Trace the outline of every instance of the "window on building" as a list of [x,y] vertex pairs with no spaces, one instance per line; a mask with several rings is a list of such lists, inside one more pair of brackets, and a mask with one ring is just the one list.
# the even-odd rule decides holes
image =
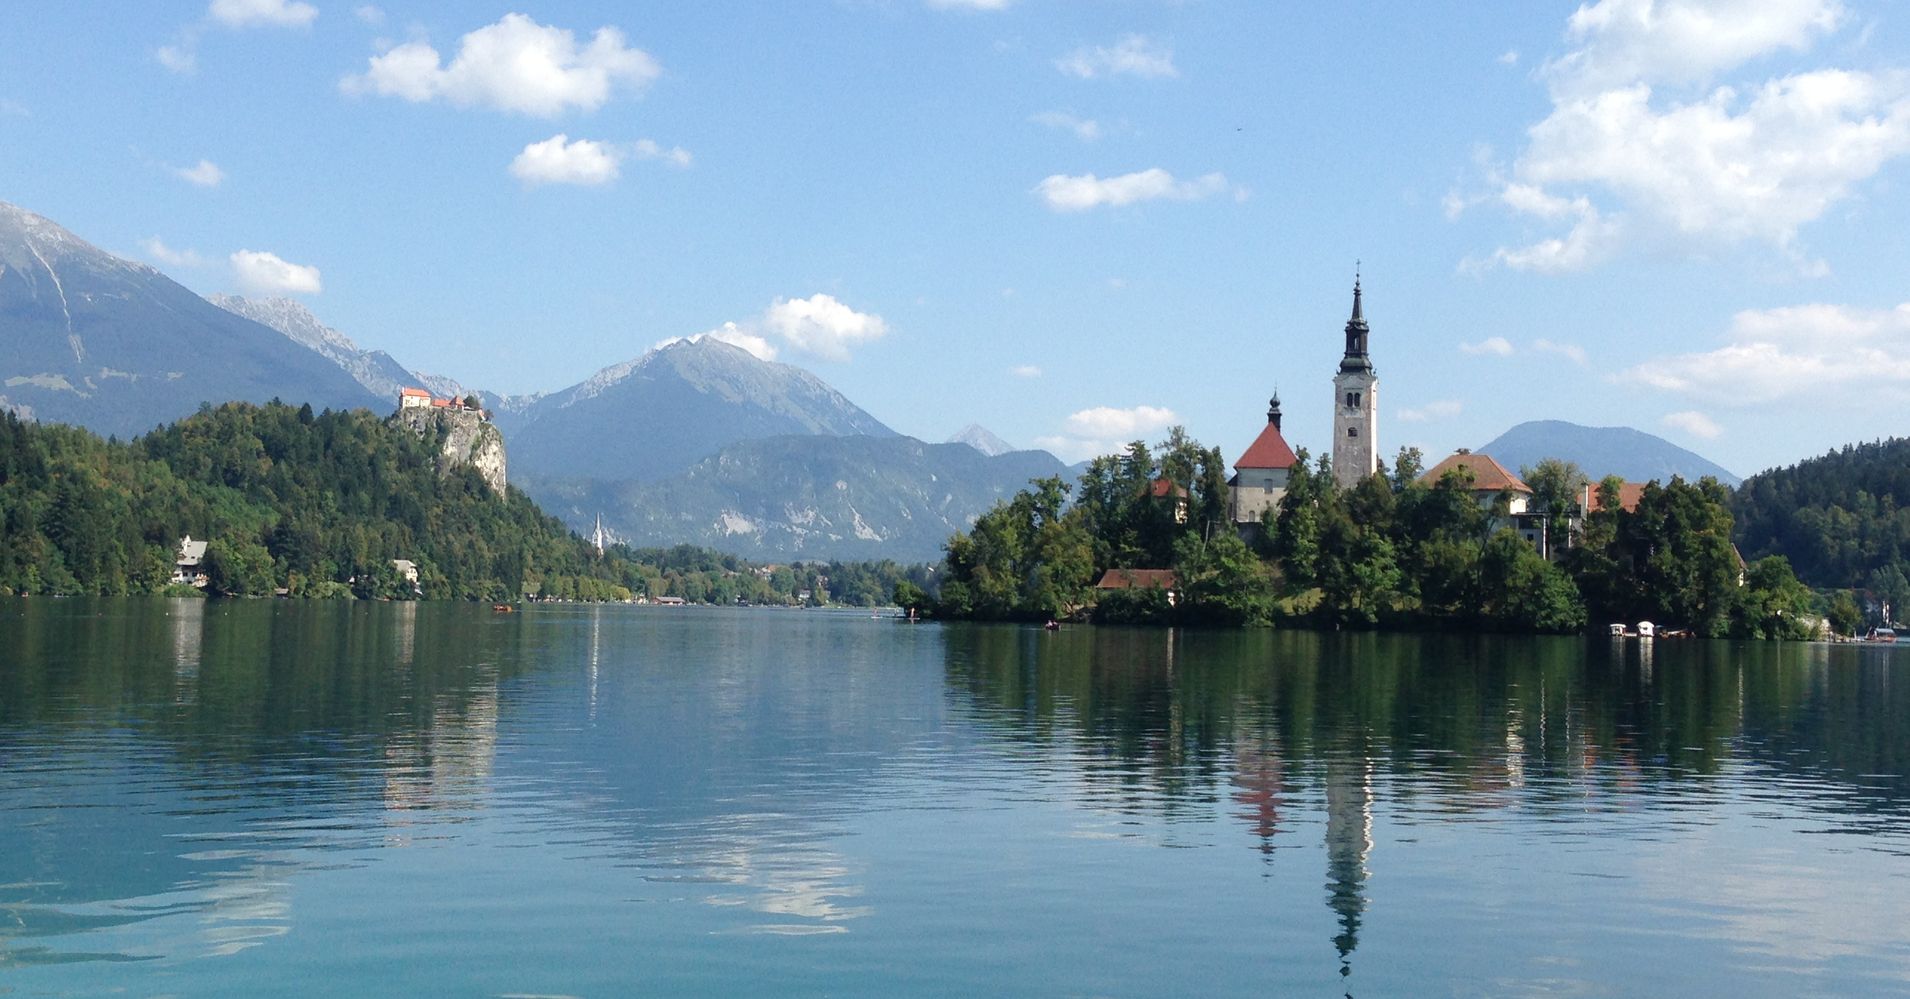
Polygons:
[[1358,427],[1347,427],[1347,436],[1350,438],[1358,438]]

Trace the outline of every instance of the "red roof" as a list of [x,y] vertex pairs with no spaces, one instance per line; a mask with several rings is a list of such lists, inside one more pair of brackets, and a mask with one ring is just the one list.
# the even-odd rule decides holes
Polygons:
[[1175,571],[1170,569],[1111,569],[1106,571],[1096,585],[1096,589],[1145,589],[1156,588],[1170,590],[1177,588],[1178,582]]
[[414,397],[431,398],[431,393],[425,389],[410,387],[404,387],[399,394],[403,397]]
[[1166,477],[1162,477],[1151,482],[1147,490],[1149,496],[1153,498],[1164,498],[1171,494],[1178,497],[1185,497],[1189,494],[1186,488]]
[[[1619,490],[1619,505],[1625,512],[1635,512],[1646,484],[1628,481],[1621,484]],[[1591,483],[1588,488],[1587,513],[1601,509],[1599,497],[1599,483]]]
[[1497,492],[1509,489],[1516,492],[1531,493],[1533,489],[1489,456],[1484,454],[1461,452],[1447,458],[1422,475],[1419,481],[1428,486],[1436,485],[1447,473],[1463,469],[1472,472],[1471,489],[1476,492]]
[[1297,461],[1296,455],[1284,439],[1278,427],[1269,421],[1263,430],[1233,467],[1237,469],[1283,469],[1292,467]]

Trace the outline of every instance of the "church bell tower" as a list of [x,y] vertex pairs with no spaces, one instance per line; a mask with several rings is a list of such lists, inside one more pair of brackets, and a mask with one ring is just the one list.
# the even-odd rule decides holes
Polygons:
[[1332,470],[1335,481],[1342,489],[1349,489],[1376,472],[1378,467],[1377,416],[1377,376],[1368,353],[1369,326],[1363,316],[1360,282],[1356,275],[1351,316],[1345,327],[1345,351],[1334,379],[1335,399],[1333,427]]

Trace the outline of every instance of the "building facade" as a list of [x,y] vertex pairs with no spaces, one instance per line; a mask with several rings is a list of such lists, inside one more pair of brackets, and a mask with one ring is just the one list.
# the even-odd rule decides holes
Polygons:
[[1378,470],[1377,414],[1377,375],[1368,351],[1369,327],[1363,315],[1360,283],[1356,276],[1351,317],[1344,328],[1345,350],[1334,380],[1335,398],[1333,428],[1332,471],[1335,481],[1341,487],[1348,490]]
[[1235,474],[1228,482],[1231,517],[1242,534],[1250,538],[1259,528],[1268,510],[1277,517],[1280,503],[1287,490],[1291,469],[1298,459],[1282,435],[1282,415],[1278,393],[1270,400],[1266,425],[1234,466]]

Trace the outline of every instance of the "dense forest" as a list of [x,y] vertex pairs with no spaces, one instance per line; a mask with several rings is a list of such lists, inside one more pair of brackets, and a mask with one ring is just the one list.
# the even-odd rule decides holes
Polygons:
[[[898,592],[898,600],[949,618],[1009,619],[1084,618],[1106,621],[1254,624],[1289,621],[1321,626],[1569,632],[1612,621],[1652,620],[1707,636],[1804,637],[1815,619],[1813,599],[1781,556],[1741,566],[1733,549],[1729,493],[1714,480],[1648,485],[1634,512],[1620,508],[1615,478],[1599,484],[1603,505],[1561,542],[1562,557],[1550,562],[1508,527],[1505,495],[1493,506],[1480,504],[1464,474],[1422,483],[1419,452],[1403,449],[1394,465],[1345,490],[1337,486],[1324,459],[1312,467],[1302,450],[1282,501],[1246,542],[1228,518],[1222,457],[1175,430],[1157,449],[1135,441],[1124,454],[1095,459],[1076,486],[1045,478],[980,518],[971,532],[950,540],[939,593]],[[1586,478],[1571,464],[1549,460],[1531,472],[1534,509],[1562,515],[1574,503]],[[1096,591],[1093,584],[1108,569],[1172,568],[1177,578],[1175,601],[1160,587]]]
[[1743,482],[1732,500],[1740,545],[1747,557],[1775,554],[1787,556],[1801,578],[1816,587],[1866,590],[1893,605],[1899,618],[1910,605],[1910,509],[1910,439],[1897,439],[1848,446],[1797,464],[1760,473]]
[[[182,535],[208,540],[203,567],[215,594],[512,600],[526,594],[570,600],[678,596],[694,602],[839,602],[867,605],[882,602],[911,571],[891,563],[757,567],[736,558],[688,546],[659,550],[616,547],[601,555],[517,490],[498,497],[470,468],[439,476],[434,462],[440,444],[362,410],[316,413],[308,406],[233,404],[211,407],[127,444],[72,427],[36,424],[0,413],[0,592],[32,594],[128,594],[166,591]],[[419,578],[415,589],[393,565],[400,558],[416,564]]]

